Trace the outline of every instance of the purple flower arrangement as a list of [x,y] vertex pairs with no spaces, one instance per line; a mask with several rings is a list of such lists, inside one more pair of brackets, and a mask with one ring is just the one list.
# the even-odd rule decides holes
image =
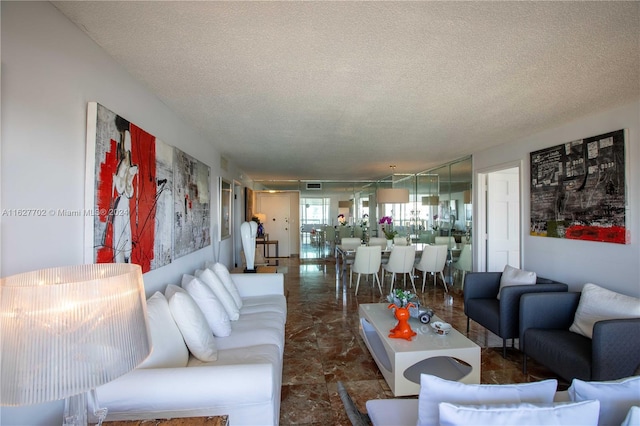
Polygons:
[[398,234],[396,230],[392,230],[392,221],[393,223],[392,217],[388,216],[385,216],[380,219],[378,223],[382,226],[382,230],[387,240],[391,240]]

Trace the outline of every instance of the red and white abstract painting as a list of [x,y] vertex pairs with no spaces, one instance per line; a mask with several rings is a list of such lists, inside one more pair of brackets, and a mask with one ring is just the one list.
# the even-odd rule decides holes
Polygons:
[[[175,258],[210,244],[209,233],[209,167],[194,159],[187,168],[182,161],[175,161],[185,154],[101,105],[90,102],[88,111],[87,164],[87,212],[94,213],[87,216],[87,234],[85,238],[88,249],[88,261],[99,263],[133,263],[141,265],[143,273],[168,264]],[[197,194],[201,194],[195,207],[198,211],[189,215],[179,212],[184,221],[176,221],[176,214],[174,210],[175,196],[183,197],[185,192],[191,195],[192,189],[183,187],[187,178],[191,178],[193,170],[198,170]],[[176,257],[174,236],[182,234],[186,230],[201,237],[185,247],[185,243],[179,242],[179,253]],[[175,179],[177,175],[179,181],[177,190]],[[201,177],[206,169],[206,180]]]

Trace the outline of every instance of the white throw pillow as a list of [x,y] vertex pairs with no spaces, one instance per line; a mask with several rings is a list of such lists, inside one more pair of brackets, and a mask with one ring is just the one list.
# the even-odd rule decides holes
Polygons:
[[446,402],[439,404],[439,422],[440,426],[496,425],[538,426],[543,425],[570,425],[597,426],[599,403],[596,399],[591,401],[548,404],[533,404],[529,403],[496,405],[463,405],[447,403]]
[[189,357],[189,353],[184,341],[182,335],[175,322],[170,311],[167,299],[161,292],[157,292],[147,300],[147,311],[151,338],[153,349],[148,358],[136,368],[159,368],[186,367]]
[[164,293],[166,300],[170,300],[173,295],[177,292],[187,293],[186,292],[186,290],[179,286],[171,284],[169,284],[166,288]]
[[209,286],[224,307],[231,321],[236,321],[239,317],[239,308],[235,303],[231,295],[227,290],[224,285],[214,272],[209,269],[196,271],[196,277],[200,278],[203,282]]
[[594,324],[599,321],[610,319],[633,318],[640,317],[640,299],[614,292],[591,283],[586,283],[581,294],[579,302],[570,331],[592,338]]
[[235,284],[232,279],[228,270],[226,266],[218,262],[214,264],[212,268],[207,268],[212,270],[218,277],[222,282],[225,287],[230,293],[239,309],[243,308],[243,302]]
[[183,337],[186,344],[190,351],[195,357],[204,362],[217,360],[217,349],[215,339],[206,319],[198,306],[191,296],[185,292],[177,291],[169,298],[169,307],[172,315]]
[[505,265],[505,267],[502,273],[500,283],[500,288],[496,299],[500,299],[500,293],[503,287],[509,286],[520,285],[529,285],[536,284],[537,277],[536,273],[515,268],[509,265]]
[[640,425],[640,407],[638,406],[634,406],[630,408],[628,413],[626,417],[622,423],[621,426],[636,426]]
[[204,315],[214,335],[218,337],[225,337],[230,335],[231,331],[231,325],[229,317],[226,311],[209,286],[194,276],[187,280],[183,279],[182,286],[192,297]]
[[553,379],[530,383],[499,385],[487,385],[465,384],[459,382],[442,379],[433,375],[421,374],[421,384],[419,398],[418,426],[425,426],[438,424],[439,415],[438,404],[445,402],[465,404],[499,404],[528,402],[533,403],[552,403],[557,387],[557,380]]
[[569,396],[571,401],[582,401],[596,399],[600,400],[600,414],[599,425],[620,425],[631,407],[640,405],[640,376],[633,377],[612,381],[608,381],[598,382],[594,381],[588,382],[577,379],[573,379],[572,383],[568,390]]

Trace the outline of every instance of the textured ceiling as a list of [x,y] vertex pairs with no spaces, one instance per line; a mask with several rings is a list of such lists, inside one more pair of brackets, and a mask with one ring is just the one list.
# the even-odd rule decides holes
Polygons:
[[250,178],[273,180],[304,179],[367,180],[388,176],[390,163],[401,173],[418,172],[482,149],[516,140],[585,115],[637,100],[640,96],[640,10],[638,2],[167,2],[163,1],[105,2],[72,1],[53,4],[181,117],[200,131],[223,156],[235,162]]

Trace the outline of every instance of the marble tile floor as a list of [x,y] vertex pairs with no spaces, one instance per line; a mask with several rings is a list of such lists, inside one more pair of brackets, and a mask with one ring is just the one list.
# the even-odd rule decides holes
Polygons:
[[[350,425],[337,392],[337,382],[342,381],[358,408],[364,412],[366,400],[380,398],[394,398],[358,332],[358,304],[363,303],[375,303],[383,301],[376,286],[374,291],[370,281],[361,281],[359,294],[354,296],[355,284],[349,290],[348,273],[342,279],[336,274],[335,261],[330,257],[280,259],[280,265],[286,266],[285,285],[288,307],[282,383],[280,425]],[[481,347],[481,383],[523,383],[554,377],[552,372],[529,359],[527,376],[522,374],[522,355],[517,349],[508,347],[506,360],[502,358],[502,340],[472,321],[468,337]],[[436,288],[428,278],[424,294],[420,294],[422,303],[432,308],[439,317],[450,323],[459,331],[466,333],[466,318],[463,312],[462,292],[455,288],[446,295],[441,282]],[[561,388],[569,385],[559,380]],[[390,287],[386,279],[386,291]]]

